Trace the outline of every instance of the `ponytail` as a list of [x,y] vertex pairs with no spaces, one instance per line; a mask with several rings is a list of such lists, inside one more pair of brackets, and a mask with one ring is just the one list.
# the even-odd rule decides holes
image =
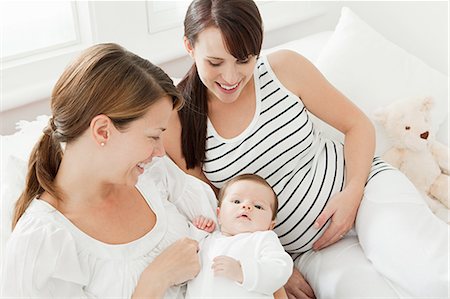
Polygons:
[[198,75],[195,63],[177,86],[186,102],[182,109],[178,111],[182,129],[181,136],[182,152],[186,162],[186,168],[188,169],[200,166],[205,159],[205,153],[207,129],[207,116],[208,112],[207,95],[207,89],[201,81]]
[[58,171],[62,158],[62,150],[58,140],[59,134],[55,126],[52,118],[50,118],[48,126],[44,129],[44,133],[34,147],[30,155],[26,180],[25,189],[20,196],[15,205],[12,223],[12,229],[13,229],[30,204],[32,200],[41,194],[45,191],[55,198],[60,198],[60,195],[54,184],[54,180]]

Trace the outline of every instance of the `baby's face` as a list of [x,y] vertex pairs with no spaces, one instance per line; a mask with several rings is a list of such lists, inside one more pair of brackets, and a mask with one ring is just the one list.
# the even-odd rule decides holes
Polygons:
[[221,207],[218,210],[218,219],[223,234],[230,236],[240,233],[248,232],[263,231],[269,230],[273,228],[275,223],[272,219],[272,210],[274,198],[272,191],[267,187],[253,181],[244,180],[236,182],[229,186],[222,201]]

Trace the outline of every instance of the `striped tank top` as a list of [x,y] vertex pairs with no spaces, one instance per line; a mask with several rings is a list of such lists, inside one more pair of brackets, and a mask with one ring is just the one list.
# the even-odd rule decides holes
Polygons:
[[[256,111],[250,124],[241,134],[231,139],[225,139],[218,134],[208,118],[206,149],[206,155],[202,170],[210,182],[219,188],[230,178],[243,173],[254,173],[266,179],[278,196],[279,206],[274,230],[277,234],[286,251],[292,254],[301,253],[311,249],[313,244],[322,234],[328,224],[320,229],[313,228],[316,219],[323,210],[330,197],[343,189],[345,181],[345,172],[343,144],[325,138],[316,130],[305,106],[298,97],[281,84],[270,67],[266,57],[262,56],[258,59],[254,73],[256,101]],[[387,164],[375,159],[369,178],[384,169],[389,168]]]

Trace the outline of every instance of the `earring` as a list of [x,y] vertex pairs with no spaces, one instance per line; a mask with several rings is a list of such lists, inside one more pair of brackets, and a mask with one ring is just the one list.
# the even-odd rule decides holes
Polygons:
[[[105,134],[106,135],[105,138],[106,139],[110,138],[109,137],[109,131],[106,131]],[[100,144],[101,147],[104,147],[105,146],[105,142],[107,141],[102,141]]]

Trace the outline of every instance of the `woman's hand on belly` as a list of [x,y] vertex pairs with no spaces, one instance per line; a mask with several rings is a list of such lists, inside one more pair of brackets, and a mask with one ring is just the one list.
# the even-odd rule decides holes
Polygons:
[[319,250],[331,245],[343,238],[346,233],[353,227],[362,196],[359,192],[353,192],[348,188],[344,188],[344,190],[332,196],[322,212],[317,218],[314,226],[319,230],[331,217],[331,221],[328,227],[323,234],[313,245],[313,250]]

